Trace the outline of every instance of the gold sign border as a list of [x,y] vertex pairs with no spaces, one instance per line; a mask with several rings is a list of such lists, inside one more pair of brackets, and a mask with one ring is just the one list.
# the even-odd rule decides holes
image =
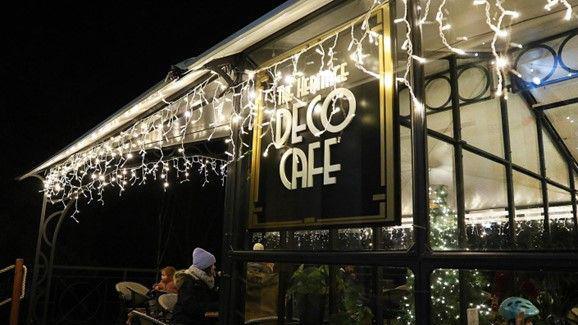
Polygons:
[[[396,170],[395,158],[394,120],[394,72],[391,33],[391,27],[389,4],[386,4],[372,12],[372,16],[376,16],[379,24],[373,30],[377,32],[382,32],[379,41],[380,79],[379,77],[380,100],[380,184],[386,188],[386,194],[374,194],[372,200],[380,201],[380,214],[372,216],[357,216],[321,219],[311,218],[306,218],[299,220],[283,222],[273,222],[259,223],[256,212],[261,212],[263,208],[255,206],[259,199],[259,185],[261,150],[261,131],[260,122],[263,116],[263,104],[260,94],[261,89],[257,89],[258,94],[256,103],[257,111],[253,132],[252,153],[250,176],[251,185],[250,193],[248,229],[254,230],[300,228],[312,228],[329,225],[367,225],[371,224],[388,225],[398,224],[400,219],[397,212],[395,180]],[[318,44],[329,35],[343,31],[360,17],[331,30],[261,65],[260,69],[269,67],[285,59],[298,52]],[[256,78],[259,84],[266,81],[266,76],[261,75]],[[386,162],[391,162],[387,167]]]

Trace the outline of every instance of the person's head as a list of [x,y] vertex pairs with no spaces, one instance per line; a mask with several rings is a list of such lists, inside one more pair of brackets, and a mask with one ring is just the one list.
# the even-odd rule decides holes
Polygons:
[[202,270],[207,274],[212,276],[214,274],[216,259],[212,254],[202,248],[196,247],[193,252],[193,266],[198,269]]
[[161,269],[161,281],[167,283],[172,281],[173,280],[173,276],[176,271],[176,269],[175,268],[171,266],[164,267],[166,268]]

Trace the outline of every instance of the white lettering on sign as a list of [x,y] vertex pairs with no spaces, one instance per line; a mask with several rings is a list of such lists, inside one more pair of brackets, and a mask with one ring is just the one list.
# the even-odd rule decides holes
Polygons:
[[[336,88],[330,92],[322,102],[320,95],[315,96],[308,105],[302,103],[294,105],[291,110],[283,108],[277,110],[275,115],[276,125],[273,143],[277,149],[282,148],[291,137],[291,144],[301,143],[303,139],[301,133],[308,130],[314,137],[319,137],[323,132],[338,133],[344,130],[352,121],[356,112],[356,100],[354,94],[346,88]],[[341,170],[341,165],[331,162],[331,147],[340,141],[339,136],[323,140],[323,163],[318,163],[315,158],[317,151],[321,149],[321,141],[309,143],[307,152],[295,147],[286,150],[281,157],[279,167],[279,175],[283,185],[290,190],[314,187],[314,175],[323,175],[323,185],[336,184],[337,180],[333,174]],[[337,124],[332,118],[337,112],[338,108],[335,104],[338,99],[344,99],[348,105],[347,113],[342,121]],[[299,109],[307,106],[305,123],[299,123]],[[313,114],[320,113],[321,130],[314,124]],[[291,180],[287,175],[287,168],[291,168]],[[287,164],[290,157],[291,165]]]
[[344,82],[348,79],[349,73],[346,69],[348,64],[346,62],[334,66],[330,69],[321,71],[318,73],[311,76],[302,76],[288,79],[292,81],[287,85],[281,85],[276,88],[276,97],[278,106],[291,102],[295,98],[301,98],[308,95],[313,95],[322,90],[333,87],[338,84]]
[[[308,188],[314,186],[314,180],[313,176],[323,174],[323,185],[336,184],[336,177],[330,174],[341,170],[341,165],[331,163],[331,146],[339,142],[339,138],[335,137],[324,140],[324,158],[322,167],[315,167],[315,156],[316,150],[320,148],[321,142],[314,142],[309,144],[307,154],[299,148],[291,148],[285,151],[281,158],[279,168],[279,175],[283,185],[290,190],[301,188]],[[287,159],[291,157],[291,172],[292,170],[291,181],[287,176]]]
[[[315,138],[319,137],[326,132],[334,134],[342,132],[352,121],[356,112],[356,100],[354,95],[350,90],[336,85],[345,82],[348,78],[347,63],[345,62],[309,76],[304,76],[301,72],[286,77],[286,84],[278,86],[275,91],[275,100],[277,105],[293,104],[285,108],[276,108],[274,116],[275,130],[272,141],[275,148],[280,149],[286,146],[287,142],[291,144],[298,144],[303,142],[303,132],[310,132]],[[296,147],[292,147],[286,150],[281,157],[279,164],[279,176],[284,187],[290,190],[313,187],[316,174],[322,176],[323,185],[336,184],[338,179],[335,174],[341,170],[341,164],[332,162],[331,153],[331,148],[340,142],[340,135],[320,141],[309,143],[305,151]],[[317,92],[334,87],[324,99]],[[307,103],[302,100],[295,100],[310,95],[314,97]],[[305,122],[300,121],[300,110],[305,110]],[[347,110],[337,105],[337,101],[347,103]],[[319,153],[323,149],[323,161],[318,161]],[[338,120],[334,117],[339,115],[343,117]]]

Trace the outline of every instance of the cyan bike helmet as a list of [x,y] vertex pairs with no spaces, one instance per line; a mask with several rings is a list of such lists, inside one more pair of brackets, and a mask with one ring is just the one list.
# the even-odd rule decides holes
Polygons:
[[501,304],[499,308],[499,314],[507,320],[514,320],[518,314],[523,312],[526,318],[535,316],[539,314],[539,310],[529,301],[526,299],[518,297],[511,297],[504,300]]

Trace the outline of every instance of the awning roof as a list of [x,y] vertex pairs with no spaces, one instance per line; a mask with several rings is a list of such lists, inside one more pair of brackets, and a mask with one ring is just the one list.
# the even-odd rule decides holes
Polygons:
[[244,50],[333,1],[334,0],[289,0],[260,18],[209,49],[197,57],[182,62],[177,65],[187,71],[186,75],[175,81],[161,81],[82,136],[41,164],[19,178],[22,179],[34,175],[47,169],[77,152],[84,149],[110,135],[125,125],[148,111],[162,101],[196,81],[207,72],[203,67],[213,60],[237,54]]

